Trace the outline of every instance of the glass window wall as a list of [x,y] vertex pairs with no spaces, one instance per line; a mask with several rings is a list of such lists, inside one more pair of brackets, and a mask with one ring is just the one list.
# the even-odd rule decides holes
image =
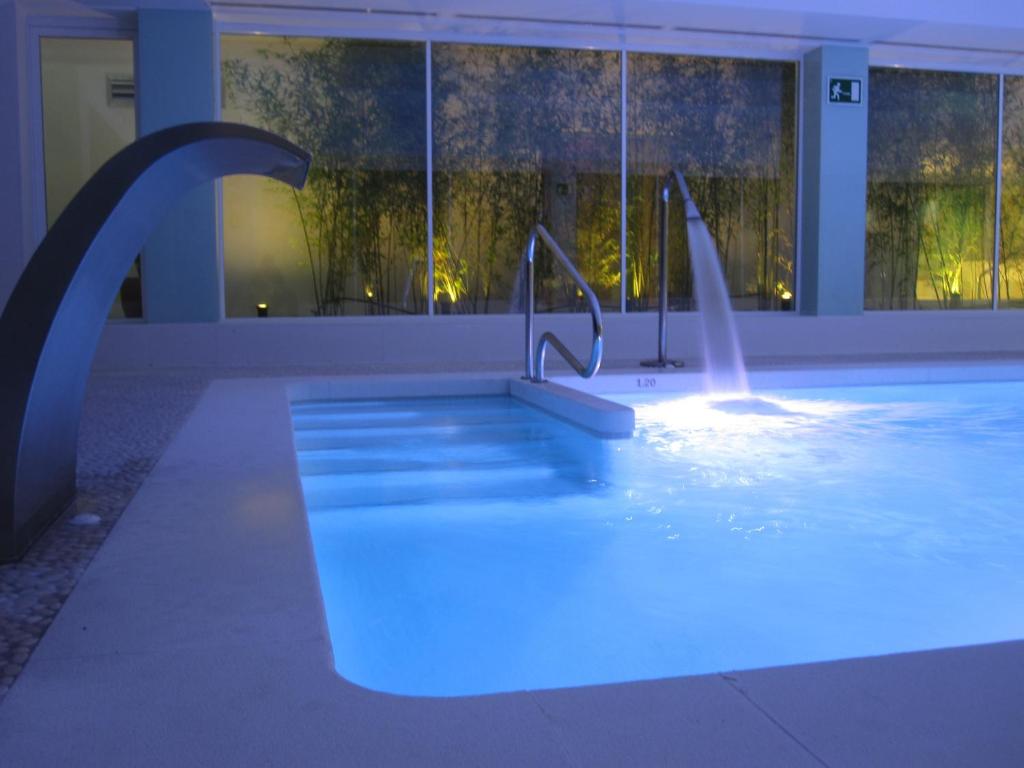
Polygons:
[[897,69],[871,69],[870,74],[865,307],[871,309],[990,307],[993,257],[997,99],[997,76]]
[[[658,192],[665,175],[675,166],[682,170],[697,206],[715,240],[735,309],[779,309],[785,295],[793,292],[794,235],[795,225],[796,65],[792,63],[642,54],[630,54],[628,72],[628,110],[627,305],[642,310],[658,307]],[[670,204],[669,289],[671,309],[691,309],[692,279],[679,194],[674,188]]]
[[222,40],[223,119],[261,126],[285,136],[313,153],[313,164],[305,190],[297,193],[279,182],[253,177],[230,177],[224,180],[224,254],[226,313],[229,317],[254,316],[261,304],[271,316],[411,314],[427,312],[426,205],[426,65],[424,44],[350,40],[225,35]]
[[[231,178],[224,180],[224,236],[227,315],[252,317],[258,304],[267,304],[270,316],[425,312],[432,300],[437,313],[502,313],[518,309],[520,256],[531,225],[544,222],[608,309],[619,310],[622,293],[622,60],[618,51],[434,43],[431,50],[432,254],[426,254],[426,52],[423,44],[230,35],[222,37],[223,118],[259,125],[288,136],[315,154],[308,190],[299,194],[265,179]],[[795,218],[796,64],[629,53],[628,90],[626,297],[630,309],[653,309],[657,302],[657,188],[670,167],[680,165],[716,242],[736,307],[768,309],[792,306]],[[584,296],[542,252],[536,273],[539,311],[584,310]],[[674,219],[670,244],[672,308],[691,307],[691,277],[683,226]],[[427,289],[429,269],[434,275],[433,297]]]
[[1024,76],[1009,76],[1004,79],[1004,112],[1002,162],[1002,180],[999,275],[999,307],[1024,307]]
[[[438,312],[498,313],[517,308],[519,262],[531,226],[543,222],[607,308],[619,308],[620,252],[620,61],[618,53],[569,49],[434,44],[433,50],[434,228],[435,296]],[[537,306],[540,311],[574,311],[586,308],[582,294],[541,249],[537,261],[536,284]]]

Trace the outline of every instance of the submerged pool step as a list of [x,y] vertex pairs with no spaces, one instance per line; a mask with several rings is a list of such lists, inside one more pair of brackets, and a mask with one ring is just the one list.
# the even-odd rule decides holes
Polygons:
[[294,437],[296,450],[358,448],[371,449],[378,446],[401,445],[410,449],[421,446],[427,449],[443,445],[492,444],[511,441],[522,442],[553,439],[552,432],[545,424],[537,423],[480,424],[465,426],[456,424],[414,427],[382,427],[363,429],[328,429],[296,431]]
[[292,405],[292,419],[297,425],[312,420],[325,420],[336,423],[341,423],[366,419],[376,419],[382,421],[425,420],[442,418],[477,419],[490,417],[503,418],[510,416],[527,418],[533,413],[520,402],[508,398],[495,402],[478,403],[448,402],[444,408],[435,403],[421,407],[419,401],[403,400],[397,403],[382,404],[379,408],[364,407],[336,409],[322,408],[304,408],[302,403]]
[[486,467],[450,468],[436,466],[424,469],[380,469],[359,474],[318,475],[310,477],[306,487],[313,491],[324,489],[343,489],[356,485],[385,484],[391,487],[440,485],[457,481],[467,485],[482,482],[529,482],[546,479],[556,475],[557,471],[554,467],[517,462],[502,466]]
[[[306,462],[335,462],[371,460],[396,464],[408,460],[428,459],[436,462],[493,461],[517,459],[524,454],[521,445],[503,443],[487,439],[483,440],[474,439],[463,441],[447,441],[433,444],[429,452],[410,452],[408,442],[385,441],[375,445],[360,443],[342,447],[304,449],[296,451],[301,465]],[[537,438],[524,443],[532,454],[542,451],[547,451],[554,446],[554,439]]]
[[372,475],[338,475],[304,476],[302,481],[307,509],[310,513],[347,508],[398,505],[438,504],[450,500],[471,501],[475,499],[492,502],[496,500],[543,497],[552,498],[583,493],[592,490],[578,479],[561,475],[552,467],[521,467],[515,470],[498,470],[447,472],[380,473]]
[[507,396],[470,396],[454,398],[436,398],[432,397],[364,400],[327,400],[299,401],[291,404],[292,414],[299,415],[357,413],[379,413],[415,411],[420,413],[435,412],[450,413],[460,411],[487,410],[524,410],[523,404]]
[[481,425],[524,424],[540,423],[543,417],[539,413],[476,410],[465,413],[453,413],[439,412],[426,414],[407,411],[399,411],[383,414],[356,412],[332,415],[326,414],[293,415],[293,424],[295,432],[302,432],[326,429],[363,430],[381,429],[388,430],[414,429],[459,426],[468,428]]
[[499,470],[523,465],[523,457],[514,455],[488,459],[467,454],[460,458],[439,456],[419,458],[402,457],[391,454],[380,455],[376,453],[363,457],[348,455],[340,457],[322,456],[310,456],[302,451],[299,455],[299,464],[301,475],[307,476],[336,474],[343,475],[370,473],[383,475],[382,481],[386,481],[388,473],[407,472],[438,472],[469,471],[485,469]]
[[393,533],[395,526],[418,526],[427,522],[432,525],[464,522],[474,526],[484,523],[498,521],[528,523],[543,518],[545,526],[571,525],[574,520],[592,521],[598,518],[618,517],[613,513],[595,514],[594,501],[586,494],[565,494],[555,497],[545,495],[545,504],[521,503],[523,498],[535,501],[535,497],[481,499],[476,497],[462,499],[449,497],[444,504],[435,504],[425,511],[422,504],[397,504],[386,506],[351,506],[340,508],[320,508],[309,519],[316,535],[329,528],[339,532],[355,527],[363,530],[380,527],[386,535],[389,530]]

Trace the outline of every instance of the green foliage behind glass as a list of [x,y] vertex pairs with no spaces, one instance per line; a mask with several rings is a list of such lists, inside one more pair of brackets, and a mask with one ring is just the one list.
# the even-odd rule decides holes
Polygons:
[[880,309],[986,306],[991,302],[995,137],[997,105],[996,80],[994,76],[895,69],[871,69],[869,87],[868,215],[866,248],[865,307]]
[[[643,54],[629,54],[629,84],[627,294],[631,307],[646,309],[657,305],[658,275],[658,193],[664,177],[674,166],[682,169],[698,207],[716,243],[729,290],[737,307],[777,308],[781,291],[793,289],[795,206],[795,66],[789,63]],[[692,279],[678,197],[674,195],[670,204],[670,306],[681,309],[691,307]]]
[[[618,308],[620,160],[619,61],[617,53],[565,49],[439,44],[433,46],[433,110],[436,291],[441,311],[485,313],[515,310],[520,259],[530,228],[539,221],[546,225],[606,306]],[[538,308],[544,310],[582,310],[585,304],[573,285],[542,252],[537,263]]]
[[1002,212],[1000,226],[1000,306],[1024,307],[1024,77],[1005,77],[1003,151]]
[[222,65],[227,102],[248,111],[256,123],[285,136],[312,152],[314,159],[306,190],[293,196],[294,211],[301,219],[315,315],[413,313],[426,311],[426,249],[425,48],[422,44],[332,39],[320,40],[265,38],[265,46],[255,57],[228,59]]

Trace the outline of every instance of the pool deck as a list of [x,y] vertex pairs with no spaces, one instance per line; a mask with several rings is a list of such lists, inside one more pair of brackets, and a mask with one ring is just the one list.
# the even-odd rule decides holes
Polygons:
[[121,517],[0,705],[0,764],[15,766],[491,765],[1024,766],[1024,642],[616,685],[445,699],[400,697],[362,689],[335,675],[292,442],[285,378],[240,378],[213,381]]

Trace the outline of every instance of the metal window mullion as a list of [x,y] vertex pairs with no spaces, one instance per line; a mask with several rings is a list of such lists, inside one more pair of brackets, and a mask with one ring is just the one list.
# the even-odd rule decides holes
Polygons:
[[624,48],[619,50],[621,58],[620,91],[620,313],[626,313],[626,306],[627,258],[626,254],[627,244],[627,159],[628,137],[627,132],[628,126],[627,113],[628,99],[627,95],[628,53]]
[[425,45],[426,69],[426,229],[426,235],[428,291],[428,316],[433,316],[435,312],[434,300],[435,282],[434,248],[433,243],[434,239],[433,180],[433,143],[432,120],[432,43],[428,40]]
[[794,309],[796,314],[800,314],[803,306],[802,274],[803,247],[802,226],[803,222],[802,201],[803,192],[802,173],[804,165],[804,71],[804,61],[796,63],[797,71],[796,92],[795,97],[797,102],[796,119],[796,145],[794,153],[795,177],[794,198],[795,211],[794,228],[793,280],[794,278],[793,292],[795,296]]
[[[214,217],[216,234],[215,241],[215,253],[218,288],[218,320],[227,319],[226,308],[225,261],[224,240],[224,194],[222,177],[214,180]],[[222,34],[215,26],[213,40],[214,116],[214,120],[219,122],[223,120],[222,61]],[[139,72],[138,63],[138,47],[137,38],[135,44],[135,73]],[[136,129],[140,125],[137,112],[140,99],[136,98]],[[137,91],[139,79],[137,75],[133,75]],[[143,314],[147,305],[143,301]]]
[[998,77],[998,95],[995,170],[995,205],[993,252],[992,295],[992,310],[998,309],[999,303],[999,277],[1001,234],[1002,173],[1003,128],[1005,85],[1005,76],[1001,73]]

